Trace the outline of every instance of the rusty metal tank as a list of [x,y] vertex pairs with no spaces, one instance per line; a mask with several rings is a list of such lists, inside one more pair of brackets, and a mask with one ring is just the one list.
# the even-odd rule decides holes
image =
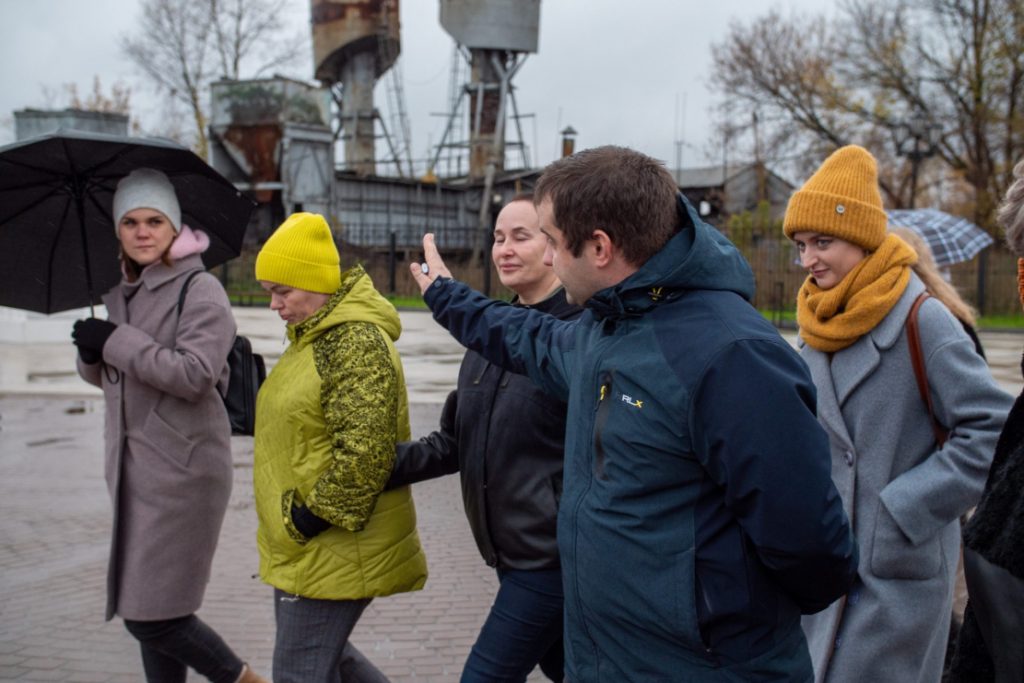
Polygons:
[[[295,168],[306,156],[329,157],[332,139],[329,123],[329,97],[327,91],[305,83],[280,77],[239,81],[224,79],[211,83],[210,145],[212,166],[240,187],[245,186],[259,203],[269,203],[278,192],[296,197],[310,194],[308,187],[304,187]],[[330,167],[332,160],[325,164]]]
[[315,77],[325,84],[342,81],[341,75],[344,64],[360,54],[368,53],[374,56],[373,77],[377,78],[392,66],[400,51],[399,0],[311,0],[311,15],[315,71]]
[[315,77],[327,86],[342,83],[341,122],[345,147],[345,165],[360,175],[375,174],[375,144],[374,123],[376,116],[373,93],[376,80],[393,65],[400,52],[399,31],[399,0],[311,0],[311,15],[315,70]]

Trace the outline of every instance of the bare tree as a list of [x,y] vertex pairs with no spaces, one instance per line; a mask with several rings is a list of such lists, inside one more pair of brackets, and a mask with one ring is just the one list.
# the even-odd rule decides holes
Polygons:
[[109,94],[104,93],[99,76],[94,76],[92,90],[89,94],[83,97],[79,95],[77,84],[73,83],[68,83],[64,85],[70,108],[89,111],[130,115],[131,110],[130,101],[130,88],[119,82],[112,85]]
[[[216,36],[215,46],[219,60],[219,76],[237,79],[242,76],[244,66],[250,66],[249,75],[256,77],[276,69],[295,65],[299,59],[309,51],[309,38],[304,35],[283,36],[279,18],[289,0],[208,0]],[[259,47],[259,62],[247,65],[255,53]]]
[[125,37],[125,53],[158,87],[187,108],[194,122],[195,148],[200,157],[207,158],[208,86],[212,80],[222,77],[234,79],[260,75],[269,71],[294,65],[307,48],[308,38],[300,35],[287,36],[280,20],[291,0],[143,0],[141,20],[137,29]]
[[1011,179],[1012,166],[1024,153],[1024,6],[1019,0],[847,0],[831,22],[823,16],[796,16],[785,18],[773,11],[747,24],[734,23],[726,40],[714,46],[713,86],[727,99],[722,118],[728,121],[749,120],[750,109],[759,110],[767,123],[762,135],[771,156],[797,162],[797,168],[816,165],[826,151],[842,144],[857,143],[867,146],[880,158],[880,184],[891,206],[904,206],[917,190],[916,171],[921,158],[898,157],[893,142],[909,119],[924,122],[940,132],[929,167],[933,178],[950,178],[968,188],[966,207],[979,224],[993,227],[993,209]]

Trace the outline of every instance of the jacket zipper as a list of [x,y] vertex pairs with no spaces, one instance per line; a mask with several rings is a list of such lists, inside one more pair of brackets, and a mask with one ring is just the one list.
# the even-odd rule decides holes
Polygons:
[[597,478],[603,480],[607,479],[605,472],[605,451],[603,447],[602,438],[603,429],[609,412],[611,403],[610,399],[612,386],[613,373],[609,371],[601,375],[597,409],[594,430],[594,447],[595,451],[594,472]]
[[[600,386],[596,411],[594,433],[595,431],[595,470],[598,465],[603,473],[603,461],[604,457],[603,448],[600,444],[600,427],[605,419],[602,415],[607,412],[605,399],[610,396],[611,386],[611,373],[603,373],[600,378]],[[589,644],[592,655],[592,664],[595,670],[599,672],[601,668],[601,654],[586,622],[585,613],[580,596],[579,580],[578,573],[574,578],[574,585],[571,597],[574,601],[584,637]],[[576,521],[572,541],[574,559],[578,560],[577,548],[578,528],[578,520],[581,508],[593,483],[594,473],[581,494],[577,497],[574,507],[574,517]],[[571,598],[567,592],[565,597],[567,601]]]

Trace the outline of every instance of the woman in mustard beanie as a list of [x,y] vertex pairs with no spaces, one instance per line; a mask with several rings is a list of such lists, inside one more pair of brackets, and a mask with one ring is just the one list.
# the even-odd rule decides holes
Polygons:
[[934,424],[918,388],[905,322],[925,286],[913,271],[917,253],[900,238],[886,232],[887,220],[878,190],[875,158],[860,146],[846,146],[833,153],[789,201],[783,232],[795,243],[808,276],[798,293],[797,310],[801,351],[818,389],[818,418],[830,436],[832,473],[860,547],[858,579],[848,596],[803,621],[817,682],[900,681],[938,683],[947,646],[960,542],[960,516],[977,503],[985,481],[995,443],[1010,405],[1010,397],[997,387],[985,363],[957,319],[935,298],[925,298],[916,314]]
[[257,256],[254,275],[271,297],[270,306],[285,322],[289,345],[259,390],[256,409],[254,473],[261,578],[273,587],[277,626],[272,679],[277,683],[335,683],[340,680],[379,681],[387,680],[347,639],[371,598],[421,589],[428,573],[418,538],[413,500],[408,485],[384,492],[395,457],[396,442],[410,439],[407,398],[402,366],[394,344],[402,328],[395,308],[377,292],[361,265],[341,273],[338,252],[327,220],[317,214],[299,213],[290,216],[269,238]]

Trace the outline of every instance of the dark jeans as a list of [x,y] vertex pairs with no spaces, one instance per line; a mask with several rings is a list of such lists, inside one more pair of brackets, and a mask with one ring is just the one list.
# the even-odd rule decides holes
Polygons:
[[498,570],[500,587],[488,616],[466,662],[461,679],[461,683],[522,683],[537,664],[549,679],[558,682],[563,681],[564,667],[562,635],[563,629],[563,594],[560,570],[529,571],[511,570]]
[[194,615],[179,618],[156,621],[144,621],[124,620],[125,627],[140,643],[145,675],[148,683],[185,683],[189,666],[214,683],[234,683],[241,675],[244,664],[216,632]]
[[281,683],[388,683],[387,677],[374,666],[348,639],[359,618],[371,600],[322,600],[301,597],[275,589],[274,594],[275,603],[276,637],[273,658],[273,682]]

